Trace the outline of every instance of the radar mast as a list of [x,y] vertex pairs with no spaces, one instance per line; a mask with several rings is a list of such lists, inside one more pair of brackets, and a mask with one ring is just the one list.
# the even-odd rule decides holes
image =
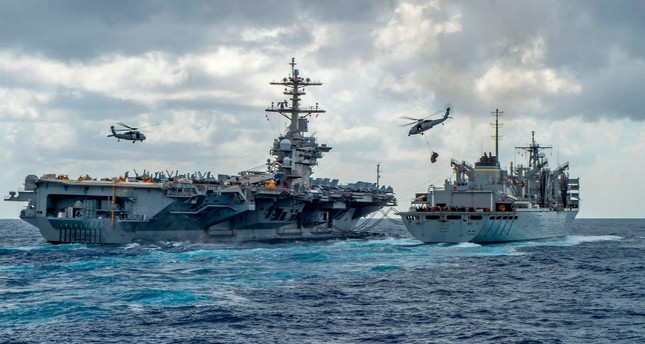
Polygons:
[[503,124],[499,123],[499,118],[503,113],[503,111],[499,111],[499,109],[494,110],[496,111],[491,111],[491,115],[495,116],[495,122],[490,124],[494,127],[495,131],[494,137],[495,141],[495,157],[498,167],[499,165],[499,138],[501,137],[499,134],[499,129]]
[[283,94],[288,96],[291,101],[274,102],[264,111],[278,113],[288,119],[290,124],[286,133],[275,140],[271,153],[275,157],[275,161],[278,166],[279,182],[283,187],[295,186],[295,184],[307,186],[313,170],[313,166],[317,165],[317,159],[323,157],[323,152],[327,152],[332,149],[324,144],[318,146],[314,136],[304,136],[308,129],[308,118],[313,114],[326,113],[317,105],[304,107],[300,105],[301,97],[306,94],[305,87],[310,86],[321,86],[321,82],[301,77],[299,71],[296,67],[295,58],[292,58],[290,63],[291,67],[291,74],[280,81],[269,84],[284,87]]

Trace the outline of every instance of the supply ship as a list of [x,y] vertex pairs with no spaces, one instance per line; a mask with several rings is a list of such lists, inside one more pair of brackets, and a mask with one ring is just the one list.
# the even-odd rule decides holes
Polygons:
[[274,159],[268,159],[266,171],[244,171],[232,176],[198,172],[183,175],[159,172],[105,179],[94,179],[88,176],[71,179],[61,174],[29,175],[25,178],[24,191],[10,192],[5,201],[26,202],[26,207],[20,213],[20,218],[38,228],[43,237],[50,243],[120,244],[136,241],[181,241],[215,243],[333,238],[355,233],[360,219],[396,203],[392,188],[379,185],[377,172],[377,183],[359,182],[343,185],[336,179],[312,178],[314,165],[333,147],[317,143],[315,137],[307,135],[310,116],[325,113],[319,106],[301,106],[300,102],[306,87],[319,86],[323,84],[300,76],[295,59],[291,59],[291,75],[269,85],[281,86],[290,100],[271,104],[265,111],[282,115],[288,119],[289,125],[285,133],[274,139],[270,152]]
[[464,161],[451,160],[451,165],[455,174],[455,180],[446,180],[442,188],[431,185],[426,192],[415,194],[409,211],[399,213],[406,227],[413,237],[425,243],[451,243],[468,242],[485,244],[553,238],[568,235],[571,224],[579,211],[579,178],[569,178],[568,173],[569,163],[565,163],[554,169],[550,169],[544,150],[551,149],[551,146],[542,146],[535,142],[535,133],[532,131],[532,142],[527,146],[515,147],[516,151],[524,153],[528,158],[527,165],[510,166],[510,172],[501,168],[498,159],[499,145],[498,147],[499,110],[495,110],[495,155],[485,153],[474,166]]

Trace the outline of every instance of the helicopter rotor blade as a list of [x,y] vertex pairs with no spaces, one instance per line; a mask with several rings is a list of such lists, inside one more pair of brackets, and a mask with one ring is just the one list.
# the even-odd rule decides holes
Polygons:
[[[427,116],[420,118],[415,118],[407,116],[400,116],[399,118],[414,121],[412,122],[400,125],[398,126],[408,126],[417,123],[421,122],[429,118],[437,115],[442,113],[447,110],[443,109],[445,110],[439,110]],[[448,102],[446,105],[446,109],[451,107],[451,106]]]
[[421,118],[415,118],[407,116],[400,116],[399,118],[415,121],[410,124],[422,121],[427,119],[430,117],[435,116],[439,114],[444,112],[446,110],[440,110]]
[[160,125],[157,123],[151,123],[153,124],[144,125],[146,126],[141,126],[137,128],[134,129],[141,129],[150,127]]
[[401,116],[398,118],[411,120],[416,121],[422,120],[418,118],[415,118],[407,116]]
[[131,130],[136,130],[139,128],[129,126],[121,122],[117,122],[117,124],[122,126]]
[[437,111],[423,118],[424,119],[426,119],[430,117],[435,116],[444,112],[446,110],[440,110],[438,111]]

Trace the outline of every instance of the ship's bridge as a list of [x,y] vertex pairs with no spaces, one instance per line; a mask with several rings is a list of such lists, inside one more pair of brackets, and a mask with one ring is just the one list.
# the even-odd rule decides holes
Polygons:
[[474,183],[480,187],[485,186],[497,185],[502,183],[501,176],[502,178],[502,171],[499,162],[497,161],[497,157],[492,155],[492,153],[487,154],[485,153],[481,156],[479,161],[475,163],[474,174],[473,172],[474,179]]

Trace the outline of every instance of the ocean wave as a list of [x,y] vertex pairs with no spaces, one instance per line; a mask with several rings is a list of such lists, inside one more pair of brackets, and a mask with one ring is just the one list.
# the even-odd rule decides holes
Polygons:
[[577,244],[586,242],[590,242],[611,241],[622,240],[623,237],[615,235],[568,235],[565,240],[572,243]]
[[14,235],[15,230],[0,232],[0,267],[0,342],[125,342],[154,343],[177,342],[283,342],[287,343],[422,342],[639,342],[645,335],[641,322],[644,278],[642,227],[627,230],[621,222],[610,228],[605,221],[583,221],[576,235],[551,240],[487,245],[471,244],[424,244],[411,238],[387,234],[356,239],[269,244],[218,245],[177,242],[112,245],[41,245]]

